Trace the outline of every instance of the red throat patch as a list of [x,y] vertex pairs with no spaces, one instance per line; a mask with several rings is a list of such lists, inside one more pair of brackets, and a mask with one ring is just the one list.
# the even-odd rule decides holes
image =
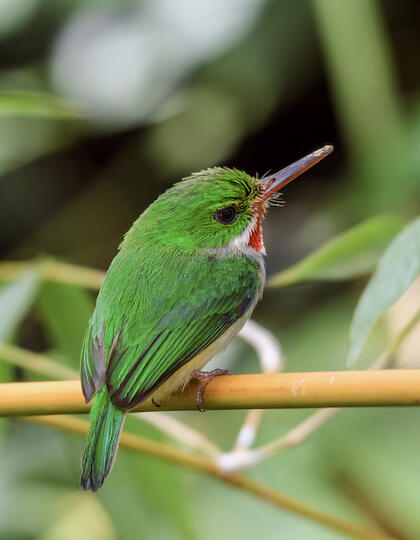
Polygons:
[[260,252],[263,250],[263,244],[261,232],[261,217],[258,217],[255,225],[252,231],[248,242],[248,246]]

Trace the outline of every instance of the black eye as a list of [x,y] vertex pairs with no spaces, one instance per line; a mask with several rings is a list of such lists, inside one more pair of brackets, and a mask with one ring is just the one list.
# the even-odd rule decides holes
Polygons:
[[237,217],[238,217],[238,213],[235,207],[233,206],[230,206],[223,208],[216,211],[215,215],[215,219],[221,223],[226,225],[231,224],[236,221]]

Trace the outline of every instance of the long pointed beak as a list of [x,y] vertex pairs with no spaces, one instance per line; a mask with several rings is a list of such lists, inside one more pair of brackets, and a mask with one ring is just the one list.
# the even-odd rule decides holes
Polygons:
[[333,151],[333,146],[327,145],[304,157],[274,174],[262,179],[262,183],[265,188],[262,198],[263,200],[267,200],[274,194],[294,179],[316,164],[323,159]]

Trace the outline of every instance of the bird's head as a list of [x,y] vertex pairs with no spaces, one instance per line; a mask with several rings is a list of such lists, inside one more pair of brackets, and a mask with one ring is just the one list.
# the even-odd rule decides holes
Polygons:
[[295,178],[327,156],[332,150],[332,146],[325,146],[274,174],[269,174],[262,178],[255,178],[241,171],[234,169],[216,167],[196,173],[176,184],[160,196],[141,216],[129,236],[138,233],[143,237],[161,245],[189,252],[199,249],[229,249],[242,251],[251,248],[259,252],[264,251],[261,233],[261,222],[269,205],[279,195],[279,190]]

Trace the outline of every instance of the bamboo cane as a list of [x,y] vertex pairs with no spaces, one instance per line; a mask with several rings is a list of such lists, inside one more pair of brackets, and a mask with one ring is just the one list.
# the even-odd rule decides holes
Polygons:
[[[204,395],[204,407],[209,410],[236,409],[268,409],[291,408],[407,406],[420,406],[420,369],[396,370],[360,371],[318,372],[242,375],[217,377],[209,383]],[[6,383],[0,384],[0,416],[17,416],[80,413],[88,413],[89,407],[84,403],[79,381],[56,381],[48,382]],[[149,399],[133,411],[193,410],[196,408],[195,402],[196,384],[192,383],[182,392],[171,397],[157,408]]]

